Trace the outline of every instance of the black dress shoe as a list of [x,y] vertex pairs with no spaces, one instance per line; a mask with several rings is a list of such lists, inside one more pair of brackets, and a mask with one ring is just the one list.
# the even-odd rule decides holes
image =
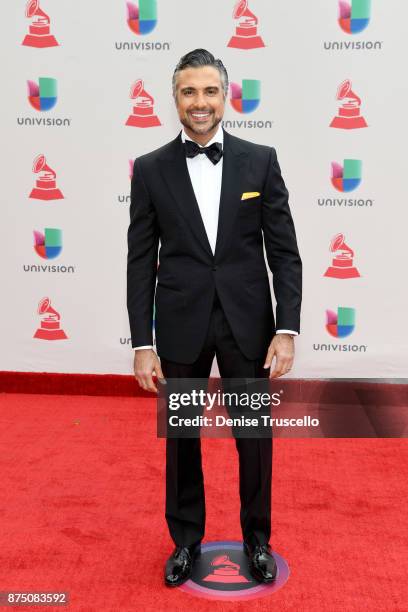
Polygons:
[[258,582],[265,583],[269,583],[275,580],[277,573],[277,564],[272,554],[269,544],[256,546],[252,547],[244,542],[244,552],[249,556],[249,569],[251,574]]
[[200,544],[196,545],[183,547],[177,546],[167,561],[165,568],[165,584],[168,586],[178,586],[184,583],[190,578],[195,558],[200,554],[201,550]]

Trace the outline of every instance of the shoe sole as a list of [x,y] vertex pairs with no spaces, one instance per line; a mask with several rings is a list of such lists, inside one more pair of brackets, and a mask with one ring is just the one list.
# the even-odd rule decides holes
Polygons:
[[277,576],[276,576],[271,579],[265,579],[259,576],[254,572],[253,573],[250,569],[250,573],[251,575],[257,582],[265,584],[269,584],[273,583],[276,579]]
[[173,588],[178,587],[182,585],[186,582],[191,578],[191,573],[190,575],[186,577],[180,581],[176,583],[168,583],[165,579],[165,585],[166,587]]

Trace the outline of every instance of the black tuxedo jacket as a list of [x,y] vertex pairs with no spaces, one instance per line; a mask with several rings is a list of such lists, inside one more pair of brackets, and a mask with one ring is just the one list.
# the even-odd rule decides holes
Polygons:
[[[162,147],[135,160],[131,189],[130,222],[128,234],[127,301],[133,346],[152,344],[153,305],[155,300],[155,330],[158,355],[172,361],[186,364],[195,362],[204,343],[216,289],[236,341],[243,354],[250,359],[262,359],[277,328],[299,331],[301,298],[302,266],[297,247],[295,231],[288,203],[288,194],[282,177],[274,148],[254,144],[224,132],[224,148],[222,182],[216,249],[213,255],[206,233],[189,175],[181,135]],[[273,285],[276,302],[276,328],[264,254],[264,243],[268,263],[273,276]],[[260,193],[248,199],[241,199],[244,192]],[[159,241],[159,263],[157,267]]]

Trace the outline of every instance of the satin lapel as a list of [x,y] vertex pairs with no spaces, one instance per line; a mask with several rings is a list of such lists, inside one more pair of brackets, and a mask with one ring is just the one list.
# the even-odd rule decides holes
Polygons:
[[173,149],[170,154],[160,160],[160,170],[172,196],[182,215],[188,223],[197,239],[209,255],[213,256],[199,208],[194,192],[188,171],[183,145],[180,137],[174,141]]
[[235,150],[229,134],[224,131],[224,145],[223,166],[221,192],[215,256],[218,257],[223,248],[227,245],[228,238],[233,226],[240,202],[248,163],[249,159],[249,155],[243,151]]

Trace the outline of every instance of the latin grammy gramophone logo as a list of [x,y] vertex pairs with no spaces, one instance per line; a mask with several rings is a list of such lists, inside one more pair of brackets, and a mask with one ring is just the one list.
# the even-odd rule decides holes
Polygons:
[[54,340],[67,339],[68,337],[60,325],[60,314],[52,307],[50,298],[44,297],[39,303],[37,312],[40,317],[40,326],[36,331],[33,337],[42,340]]
[[371,4],[371,0],[339,0],[339,13],[338,22],[341,29],[348,34],[358,34],[367,28],[370,20]]
[[212,571],[207,576],[203,578],[203,582],[215,582],[232,584],[233,583],[249,583],[250,581],[244,575],[240,574],[240,564],[232,562],[229,555],[223,554],[225,555],[217,555],[211,562]]
[[138,35],[146,35],[153,31],[157,23],[157,0],[139,0],[139,2],[127,2],[127,23],[132,32]]
[[58,43],[56,39],[50,32],[50,17],[41,9],[39,0],[29,0],[26,6],[25,16],[31,20],[31,23],[29,27],[29,32],[25,37],[21,45],[39,48],[44,48],[58,46]]
[[255,600],[270,595],[282,587],[286,582],[289,576],[289,568],[285,560],[275,551],[272,551],[278,567],[276,579],[270,584],[259,583],[249,573],[248,558],[243,549],[242,542],[228,541],[218,541],[216,542],[208,542],[201,544],[201,553],[197,556],[190,579],[179,587],[179,590],[199,598],[223,601],[241,601],[247,603],[250,608],[250,600]]
[[35,81],[27,80],[28,92],[28,101],[33,108],[38,111],[49,111],[57,104],[57,81],[55,78],[45,77],[40,77],[37,84]]
[[143,128],[155,127],[156,126],[161,126],[161,122],[154,112],[154,98],[145,91],[143,80],[139,79],[133,83],[130,92],[130,98],[135,101],[132,114],[127,118],[126,125],[129,126]]
[[236,4],[233,11],[233,19],[239,22],[236,27],[235,34],[231,38],[227,46],[231,48],[246,50],[265,47],[263,40],[258,34],[257,28],[258,24],[258,18],[251,11],[248,6],[248,0],[239,0]]
[[32,172],[37,175],[35,187],[30,192],[29,198],[47,201],[63,199],[64,197],[56,183],[56,173],[46,162],[45,155],[41,154],[34,159]]
[[259,80],[243,79],[241,85],[237,83],[230,83],[230,101],[231,105],[237,112],[246,114],[255,111],[258,107],[260,103],[261,93],[260,94],[261,83]]
[[368,127],[364,118],[361,114],[361,98],[353,92],[351,80],[347,79],[341,83],[338,89],[336,98],[340,103],[337,115],[333,119],[330,125],[330,127],[342,129],[355,129]]
[[354,265],[353,260],[354,256],[354,252],[346,243],[344,234],[338,232],[331,241],[329,249],[333,256],[332,262],[324,274],[325,277],[340,279],[360,278],[360,273]]

